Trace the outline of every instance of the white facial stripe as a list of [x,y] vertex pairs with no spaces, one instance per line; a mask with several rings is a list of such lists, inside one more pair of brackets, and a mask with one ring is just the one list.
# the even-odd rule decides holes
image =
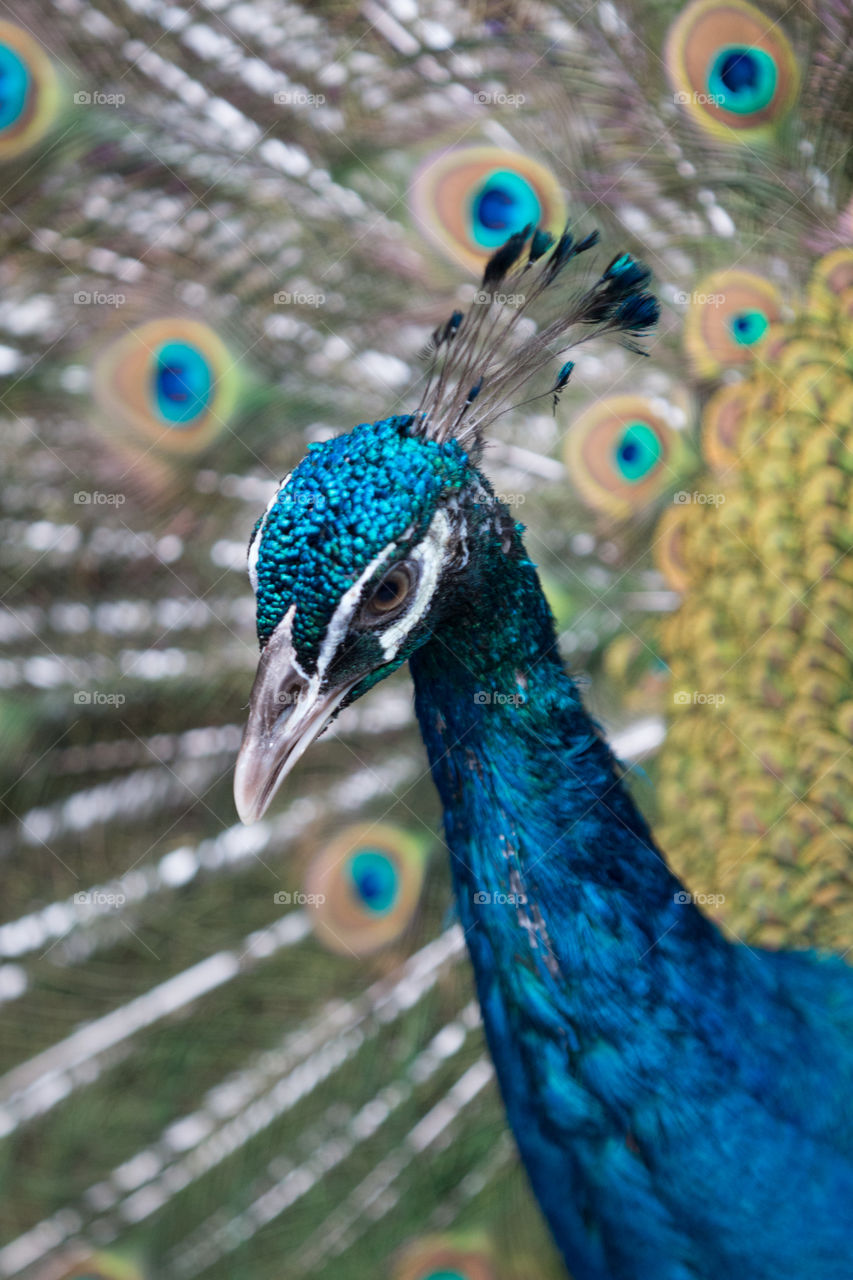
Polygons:
[[257,563],[262,539],[268,518],[280,494],[291,478],[292,472],[285,476],[273,494],[268,504],[260,524],[252,539],[248,553],[248,573],[253,592],[257,594],[258,585],[257,572]]
[[358,605],[364,587],[384,564],[397,551],[397,544],[393,542],[387,545],[363,572],[356,582],[344,593],[339,602],[322,643],[318,660],[317,679],[322,680],[338,646],[347,633],[354,613]]
[[451,530],[450,521],[443,510],[437,509],[425,538],[413,551],[410,558],[420,564],[419,582],[413,602],[402,616],[378,636],[386,660],[391,660],[398,652],[404,640],[425,613],[428,608],[438,583]]

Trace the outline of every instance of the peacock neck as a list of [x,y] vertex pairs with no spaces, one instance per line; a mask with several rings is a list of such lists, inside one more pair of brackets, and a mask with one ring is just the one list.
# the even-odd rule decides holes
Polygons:
[[618,980],[622,971],[653,955],[662,937],[677,939],[685,964],[727,946],[714,926],[702,916],[667,866],[624,783],[620,767],[583,706],[577,688],[561,663],[552,615],[516,526],[506,520],[483,524],[472,550],[473,564],[443,626],[411,659],[418,717],[442,803],[460,912],[465,927],[492,944],[497,962],[516,964],[520,954],[533,972],[581,976],[591,957],[577,939],[597,941],[594,963]]
[[484,1025],[511,1125],[541,1206],[574,1274],[596,1280],[611,1276],[593,1239],[595,1214],[587,1193],[599,1177],[604,1152],[652,1149],[656,1140],[655,1101],[671,1043],[691,1044],[696,1034],[720,1038],[719,1010],[731,1003],[736,951],[698,911],[666,865],[622,780],[618,765],[587,713],[559,658],[552,616],[517,529],[504,528],[473,542],[465,589],[451,602],[444,627],[410,659],[416,689],[416,709],[442,805],[459,914],[471,958]]
[[[474,566],[440,630],[411,659],[419,721],[444,808],[452,854],[466,850],[467,872],[479,891],[512,891],[506,877],[533,871],[533,859],[540,877],[558,876],[563,887],[571,882],[631,885],[638,913],[668,908],[680,888],[655,845],[645,821],[625,787],[618,764],[584,708],[576,686],[561,663],[553,619],[534,566],[527,557],[517,526],[504,524],[491,538],[481,538]],[[497,832],[505,852],[499,854],[490,839]]]

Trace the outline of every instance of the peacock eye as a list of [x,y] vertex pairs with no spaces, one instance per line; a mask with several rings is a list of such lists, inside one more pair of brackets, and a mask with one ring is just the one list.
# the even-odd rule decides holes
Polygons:
[[392,568],[379,582],[366,602],[363,611],[365,621],[373,621],[386,618],[399,610],[409,597],[414,581],[414,573],[408,565],[401,564]]

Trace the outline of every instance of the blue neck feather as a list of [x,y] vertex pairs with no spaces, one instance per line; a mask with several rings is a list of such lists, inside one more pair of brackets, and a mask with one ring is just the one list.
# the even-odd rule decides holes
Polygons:
[[[753,1101],[772,1090],[779,1112],[801,1115],[803,1077],[785,1065],[811,1056],[803,1041],[831,1033],[807,1030],[784,987],[787,959],[733,945],[698,911],[666,865],[622,780],[620,768],[587,714],[558,654],[553,619],[516,527],[481,515],[465,586],[431,640],[410,659],[416,692],[416,709],[442,805],[461,922],[470,952],[486,1031],[508,1115],[538,1199],[576,1280],[684,1280],[707,1273],[681,1266],[694,1249],[718,1257],[721,1214],[737,1229],[741,1191],[725,1184],[727,1162],[707,1137],[708,1167],[684,1172],[684,1107],[717,1095],[722,1087],[747,1091],[742,1127],[747,1150],[731,1154],[748,1162]],[[744,1043],[764,1044],[768,1015],[774,1030],[765,1055],[744,1053]],[[685,1193],[685,1207],[660,1195],[657,1179]],[[704,1220],[706,1196],[695,1189],[705,1172],[716,1203]],[[829,1108],[813,1123],[829,1133],[834,1120]],[[718,1141],[734,1144],[728,1129]]]

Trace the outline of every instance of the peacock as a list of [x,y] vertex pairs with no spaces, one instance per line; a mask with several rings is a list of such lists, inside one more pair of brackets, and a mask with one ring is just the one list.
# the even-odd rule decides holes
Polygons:
[[[570,336],[622,331],[630,345],[658,319],[647,269],[627,254],[618,255],[562,315],[507,353],[524,312],[597,238],[562,235],[549,251],[540,232],[514,234],[488,262],[474,311],[454,314],[432,339],[439,357],[416,411],[367,424],[316,446],[276,490],[250,541],[249,560],[262,653],[235,775],[236,807],[246,823],[262,817],[282,780],[333,716],[408,660],[414,681],[417,716],[443,807],[456,901],[474,971],[484,1026],[512,1129],[536,1194],[571,1273],[580,1280],[777,1275],[787,1265],[803,1276],[842,1277],[850,1268],[848,1205],[853,1194],[853,1134],[848,1102],[853,1080],[853,970],[807,952],[758,950],[724,939],[672,874],[559,657],[553,619],[516,523],[479,468],[486,428],[507,409],[506,394],[525,394],[545,358],[569,348]],[[494,296],[526,288],[524,308],[495,313]],[[559,397],[575,365],[563,363],[550,392]],[[525,273],[547,252],[540,275],[524,285]],[[755,1219],[763,1232],[756,1258]],[[789,1224],[802,1222],[794,1244]]]
[[[846,6],[689,2],[454,6],[398,0],[330,5],[231,0],[167,6],[156,0],[27,0],[0,19],[0,235],[4,605],[0,620],[0,837],[6,888],[0,921],[0,1162],[0,1275],[29,1277],[360,1277],[558,1280],[567,1269],[544,1221],[593,1244],[600,1209],[627,1251],[628,1229],[645,1220],[647,1248],[677,1255],[688,1232],[661,1219],[661,1202],[590,1186],[551,1205],[550,1144],[518,1161],[516,1111],[533,1097],[514,1072],[509,1128],[494,1065],[494,1000],[484,1021],[467,954],[466,920],[522,937],[510,983],[542,1053],[521,1054],[547,1080],[553,1006],[535,993],[558,985],[533,907],[501,882],[487,904],[452,893],[442,813],[426,758],[438,749],[439,720],[421,734],[402,669],[343,709],[262,820],[244,828],[234,811],[232,779],[258,647],[244,552],[254,518],[285,475],[308,475],[359,416],[416,458],[417,433],[392,421],[436,405],[419,371],[461,348],[463,316],[514,314],[509,355],[575,308],[617,256],[648,263],[662,310],[652,341],[584,344],[529,393],[505,385],[510,412],[491,421],[481,459],[472,435],[461,448],[509,547],[527,547],[558,628],[546,668],[603,726],[619,767],[592,726],[581,760],[600,759],[642,849],[661,848],[676,876],[659,907],[676,927],[625,979],[637,991],[648,966],[709,949],[801,991],[817,970],[816,1009],[848,971],[789,949],[844,953],[850,942],[847,440],[851,266],[849,15]],[[691,1172],[711,1153],[700,1071],[741,1050],[741,1014],[717,1007],[708,1051],[680,1087],[661,1071],[655,1087],[689,1134]],[[483,679],[470,713],[506,726],[536,712],[511,667],[505,685]],[[708,1214],[779,1139],[751,1142],[732,1121]],[[793,1113],[841,1141],[845,1104],[831,1094],[840,1054]],[[488,259],[530,225],[548,246],[525,273],[482,285]],[[727,1225],[749,1218],[750,1271],[771,1267],[773,1215],[740,1199]],[[761,1095],[778,1097],[801,1055],[794,1011],[762,1036],[785,1064]],[[527,310],[525,297],[569,225],[575,247],[601,231]],[[820,1226],[800,1159],[771,1197],[798,1203],[793,1222]],[[545,757],[519,823],[556,820]],[[644,1127],[623,1125],[611,1156],[628,1173],[643,1168]],[[449,690],[454,652],[428,671],[424,645],[410,663],[420,689]],[[615,1090],[627,1064],[599,1048],[594,1077]],[[599,1002],[618,1028],[630,1004],[622,989]],[[454,431],[488,412],[486,380]],[[702,1266],[738,1247],[716,1233]],[[541,602],[529,610],[532,631],[552,625]],[[477,831],[498,815],[485,800],[475,806]],[[566,1114],[567,1100],[548,1097],[540,1114]],[[508,798],[520,764],[501,759]],[[449,434],[427,457],[456,457]]]

